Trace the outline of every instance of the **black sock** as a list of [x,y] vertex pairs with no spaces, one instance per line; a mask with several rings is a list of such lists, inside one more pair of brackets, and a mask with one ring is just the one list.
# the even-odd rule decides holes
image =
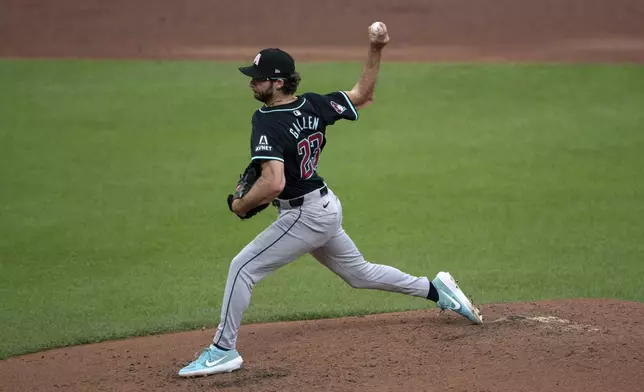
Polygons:
[[431,281],[430,280],[430,285],[429,292],[427,298],[429,300],[436,302],[439,300],[439,295],[435,287]]
[[223,351],[230,351],[230,349],[224,348],[218,345],[219,344],[214,344],[215,347]]

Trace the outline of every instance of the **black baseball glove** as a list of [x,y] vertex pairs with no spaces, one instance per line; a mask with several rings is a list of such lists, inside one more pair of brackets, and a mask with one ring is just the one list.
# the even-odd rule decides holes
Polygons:
[[[233,200],[240,199],[249,192],[253,185],[261,175],[261,164],[252,161],[246,168],[237,183],[234,194],[228,194],[227,201],[230,211],[233,212],[232,205]],[[249,219],[251,218],[268,207],[269,203],[266,203],[255,207],[247,212],[244,216],[236,215],[241,219]]]

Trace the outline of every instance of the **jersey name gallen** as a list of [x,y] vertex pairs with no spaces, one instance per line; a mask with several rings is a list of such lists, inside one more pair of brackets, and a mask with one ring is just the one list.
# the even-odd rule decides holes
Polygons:
[[308,116],[306,117],[297,117],[293,123],[292,122],[292,127],[289,128],[289,132],[297,139],[299,138],[301,132],[306,129],[313,130],[317,130],[319,125],[319,117]]

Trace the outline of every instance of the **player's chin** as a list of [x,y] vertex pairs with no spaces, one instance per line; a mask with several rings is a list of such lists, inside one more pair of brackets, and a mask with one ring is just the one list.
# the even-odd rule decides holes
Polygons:
[[254,95],[254,98],[259,101],[266,103],[270,97],[269,95],[261,92],[253,91]]

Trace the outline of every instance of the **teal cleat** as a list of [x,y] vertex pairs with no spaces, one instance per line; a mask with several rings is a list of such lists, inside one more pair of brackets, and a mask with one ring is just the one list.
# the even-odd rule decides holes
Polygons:
[[240,369],[243,362],[243,360],[239,353],[235,350],[224,351],[217,348],[213,345],[211,345],[202,351],[198,358],[182,369],[177,374],[182,377],[203,376],[217,373],[230,372]]
[[483,317],[479,309],[475,307],[459,287],[456,280],[447,272],[439,272],[436,277],[432,282],[439,294],[439,299],[436,305],[442,310],[451,310],[465,317],[475,324],[483,324]]

